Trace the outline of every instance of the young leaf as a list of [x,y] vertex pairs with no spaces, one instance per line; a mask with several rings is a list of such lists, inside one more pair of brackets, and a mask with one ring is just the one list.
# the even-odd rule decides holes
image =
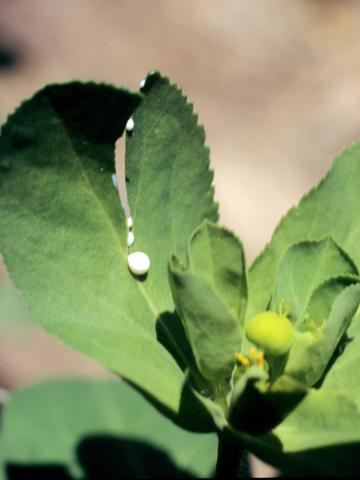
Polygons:
[[274,291],[271,304],[271,310],[278,311],[282,301],[289,302],[290,306],[289,318],[297,325],[304,319],[305,314],[310,297],[314,290],[328,278],[348,274],[358,275],[357,267],[353,263],[331,238],[327,238],[318,242],[302,242],[291,247],[286,253],[280,263],[276,276]]
[[360,410],[360,316],[358,313],[346,332],[346,336],[338,346],[337,351],[332,360],[332,364],[321,385],[321,390],[341,391],[346,393],[349,397],[357,401]]
[[[310,387],[314,385],[320,378],[329,362],[340,340],[343,336],[360,303],[360,284],[357,283],[344,289],[344,279],[339,279],[334,279],[319,288],[321,293],[319,295],[330,296],[334,293],[338,293],[338,283],[342,287],[343,291],[337,296],[332,306],[329,316],[319,325],[319,319],[314,321],[315,328],[296,332],[294,344],[290,351],[284,374]],[[315,295],[319,294],[315,291]]]
[[169,279],[176,307],[182,321],[199,369],[203,376],[211,382],[215,384],[221,383],[230,373],[234,360],[234,356],[241,346],[242,332],[241,323],[245,314],[247,289],[246,282],[244,258],[242,246],[233,234],[223,228],[205,221],[195,232],[190,241],[187,257],[187,266],[183,267],[178,259],[173,256],[169,264]]
[[343,151],[336,159],[331,169],[323,181],[302,199],[298,206],[292,208],[282,220],[276,229],[270,243],[256,260],[249,271],[249,301],[247,317],[249,318],[266,309],[270,299],[279,262],[286,251],[292,244],[307,240],[319,240],[330,235],[338,245],[350,255],[359,269],[360,263],[360,233],[358,215],[360,204],[359,190],[360,186],[360,143],[356,143],[351,147]]
[[[183,386],[183,374],[170,354],[156,341],[155,326],[166,306],[171,312],[174,308],[167,280],[167,261],[171,251],[181,253],[191,233],[205,217],[216,218],[216,207],[212,199],[211,174],[208,170],[208,151],[203,145],[204,133],[181,93],[165,79],[158,75],[139,106],[141,97],[109,86],[76,83],[46,87],[19,108],[3,128],[0,143],[0,164],[7,167],[0,170],[0,248],[11,276],[21,292],[34,320],[70,345],[100,362],[106,367],[130,380],[175,415],[179,412]],[[135,124],[127,157],[127,174],[129,178],[129,198],[134,218],[135,245],[150,255],[152,267],[145,281],[139,281],[130,274],[127,267],[127,226],[111,176],[114,171],[114,143],[123,131],[127,120],[136,107]],[[173,168],[172,182],[163,172]],[[190,196],[187,181],[190,177],[194,187]]]
[[205,435],[191,434],[175,426],[144,401],[142,397],[124,383],[116,381],[72,381],[49,381],[16,392],[5,407],[1,435],[1,453],[0,466],[5,478],[81,478],[154,478],[165,477],[176,478],[185,476],[206,477],[211,475],[216,454],[216,437],[212,434]]
[[188,260],[190,269],[197,275],[211,285],[214,290],[223,300],[229,309],[231,315],[239,320],[241,325],[245,317],[247,298],[247,284],[245,262],[244,254],[242,245],[236,236],[228,230],[206,220],[194,233],[190,241],[190,245],[188,251]]
[[232,316],[226,305],[207,282],[195,274],[182,269],[173,256],[169,266],[170,282],[176,307],[182,321],[194,354],[198,368],[204,377],[215,385],[223,382],[230,375],[236,353],[241,345],[242,331],[237,319]]
[[305,321],[299,325],[299,330],[315,330],[319,327],[325,327],[324,322],[327,322],[334,304],[335,300],[343,290],[352,285],[359,283],[359,277],[351,275],[344,275],[328,279],[314,290],[310,298],[307,308]]

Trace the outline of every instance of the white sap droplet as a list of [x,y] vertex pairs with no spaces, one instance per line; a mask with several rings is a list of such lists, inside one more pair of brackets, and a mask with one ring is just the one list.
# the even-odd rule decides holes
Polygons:
[[130,248],[131,244],[132,246],[135,240],[135,237],[133,232],[129,231],[128,234],[128,236],[127,243]]
[[140,83],[140,89],[143,89],[144,88],[146,83],[146,79],[143,79]]
[[112,174],[111,177],[113,186],[118,190],[118,183],[116,174]]
[[134,122],[133,118],[129,118],[126,124],[126,129],[129,133],[130,132],[133,130],[134,126]]
[[127,219],[127,225],[129,229],[131,229],[133,225],[133,220],[131,216],[130,215]]
[[139,252],[134,252],[129,255],[128,256],[128,265],[129,269],[133,274],[138,275],[143,275],[147,273],[150,267],[150,260],[148,256],[143,252],[137,251]]

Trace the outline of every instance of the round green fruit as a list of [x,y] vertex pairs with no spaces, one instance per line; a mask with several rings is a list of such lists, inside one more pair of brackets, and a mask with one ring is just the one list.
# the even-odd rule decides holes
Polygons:
[[293,342],[294,334],[294,329],[292,324],[286,316],[278,314],[274,312],[268,311],[260,314],[252,318],[246,325],[246,334],[249,340],[254,343],[257,347],[262,349],[264,353],[274,357],[282,356],[288,352]]

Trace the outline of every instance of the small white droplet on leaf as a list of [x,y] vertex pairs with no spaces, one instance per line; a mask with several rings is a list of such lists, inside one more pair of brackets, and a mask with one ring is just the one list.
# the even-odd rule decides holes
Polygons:
[[150,267],[150,260],[148,256],[148,255],[143,252],[137,251],[139,252],[134,252],[129,255],[128,256],[128,265],[129,269],[133,274],[138,275],[143,275],[147,273]]
[[140,83],[140,89],[143,89],[144,88],[146,83],[146,79],[143,79]]
[[131,216],[130,215],[127,219],[127,225],[129,229],[131,229],[133,225],[133,220]]
[[132,246],[135,240],[135,237],[133,232],[129,231],[128,234],[128,236],[127,243],[130,248],[131,244]]
[[129,133],[130,132],[133,130],[134,126],[134,122],[133,118],[129,118],[126,124],[126,129]]
[[115,189],[116,188],[118,191],[118,183],[116,174],[115,173],[111,175],[112,183]]

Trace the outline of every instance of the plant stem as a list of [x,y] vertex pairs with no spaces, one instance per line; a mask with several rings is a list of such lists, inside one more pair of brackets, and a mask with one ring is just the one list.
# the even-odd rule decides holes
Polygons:
[[229,408],[228,405],[227,401],[225,396],[217,396],[219,397],[215,397],[214,400],[222,409],[224,413],[225,417],[227,417]]
[[237,478],[239,473],[240,465],[243,453],[244,452],[243,447],[240,442],[236,439],[228,432],[225,430],[218,433],[218,454],[215,477],[219,479],[228,479]]

